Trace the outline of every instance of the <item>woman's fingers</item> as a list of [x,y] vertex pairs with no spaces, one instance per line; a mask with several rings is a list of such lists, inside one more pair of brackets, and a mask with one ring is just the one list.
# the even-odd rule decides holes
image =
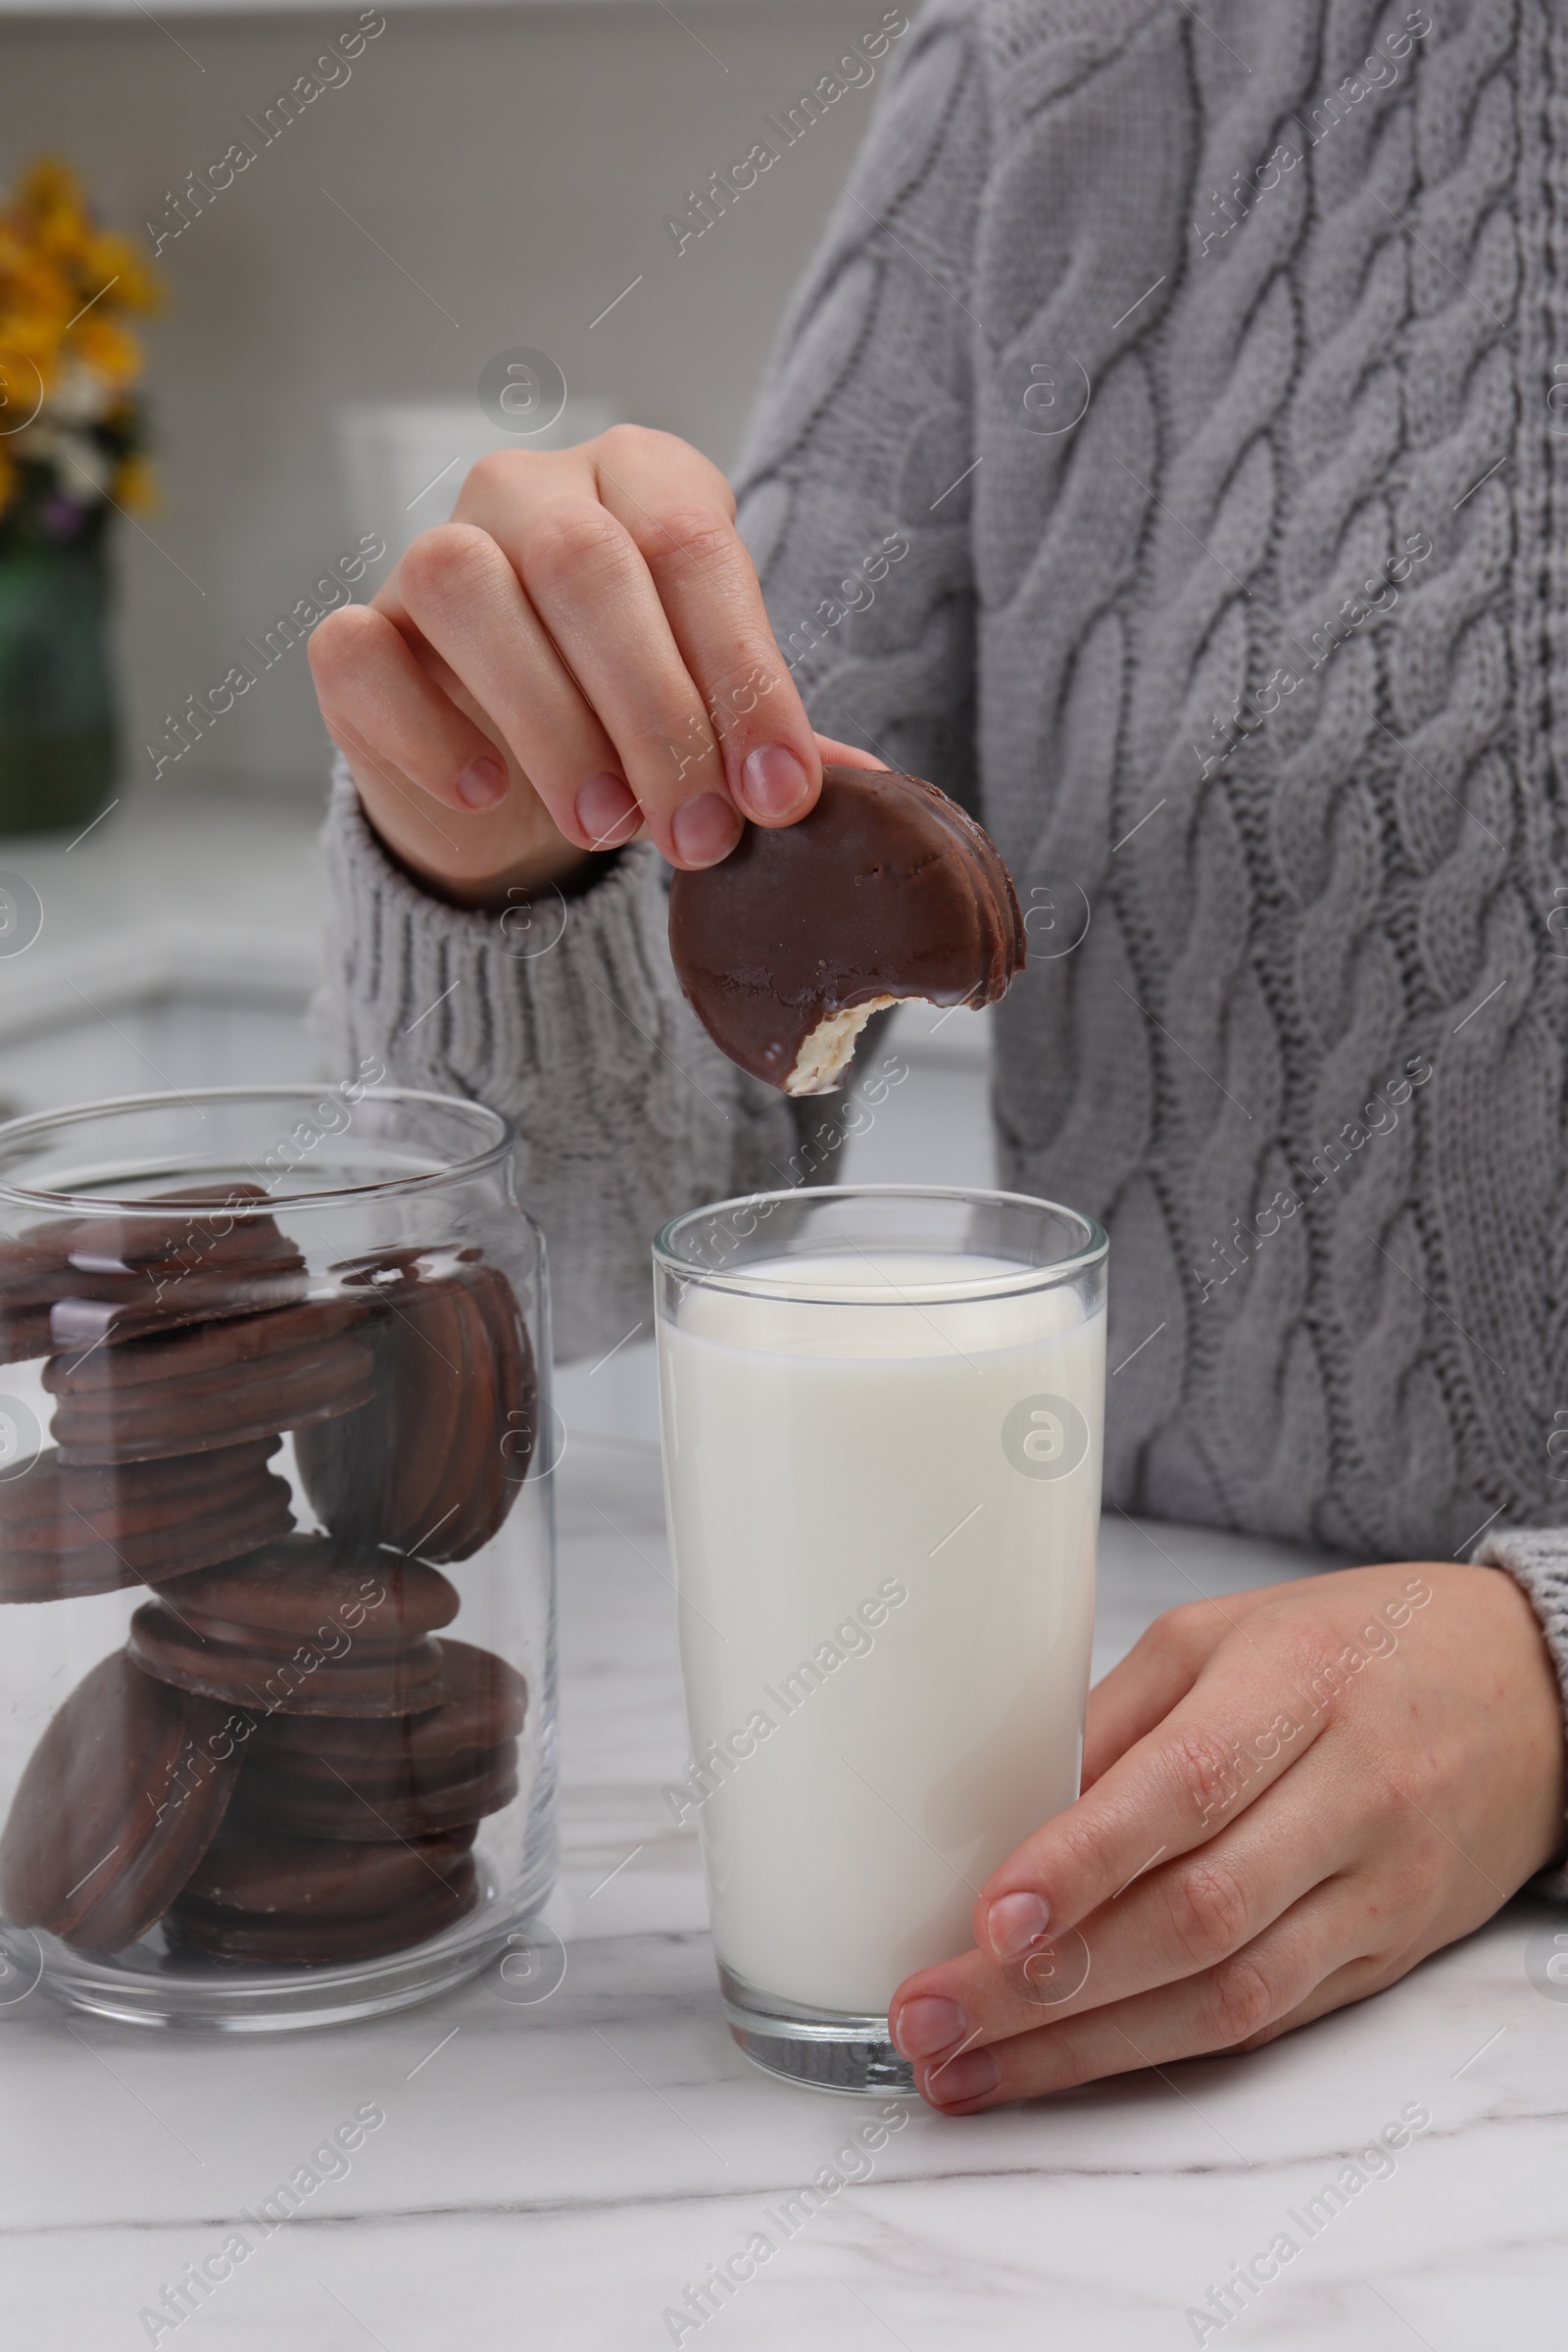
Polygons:
[[1301,2012],[1323,1981],[1338,1973],[1347,1985],[1343,1998],[1355,1998],[1353,1966],[1364,1944],[1365,1893],[1347,1880],[1334,1880],[1306,1896],[1251,1941],[1211,1969],[1122,2001],[1052,2022],[992,2045],[971,2047],[915,2068],[920,2094],[945,2113],[969,2114],[1003,2102],[1069,2089],[1091,2080],[1242,2046],[1267,2034],[1272,2024]]
[[[810,808],[820,787],[820,767],[808,719],[775,640],[751,558],[734,528],[734,499],[721,474],[697,452],[670,436],[631,426],[593,445],[601,499],[630,534],[647,565],[685,664],[703,697],[728,793],[748,816],[763,825],[792,822]],[[720,769],[710,766],[703,781],[717,787]]]
[[[480,462],[466,481],[456,517],[488,531],[506,555],[567,673],[614,748],[616,763],[664,857],[687,868],[716,862],[738,840],[743,811],[767,824],[804,815],[820,786],[820,760],[813,735],[767,623],[754,569],[733,525],[733,501],[716,468],[671,436],[619,428],[596,442],[555,457],[509,451]],[[575,840],[583,830],[575,811],[541,789],[558,826]]]
[[958,2047],[989,2044],[1053,2020],[1116,2003],[1214,1967],[1254,1939],[1315,1886],[1347,1868],[1359,1853],[1326,1774],[1310,1759],[1261,1804],[1249,1809],[1218,1836],[1178,1860],[1157,1864],[1075,1929],[1007,1964],[981,1949],[909,1978],[899,1991],[890,2020],[897,2047],[909,2059],[937,2059]]
[[[468,473],[452,523],[420,536],[371,605],[328,616],[313,637],[312,660],[328,730],[350,759],[374,824],[425,877],[466,897],[566,875],[591,851],[616,848],[646,828],[671,863],[694,868],[717,862],[738,841],[744,816],[765,825],[793,822],[810,808],[820,788],[823,752],[858,765],[881,764],[858,748],[817,741],[769,626],[755,570],[734,526],[734,501],[720,472],[672,436],[623,427],[572,451],[494,453]],[[452,841],[425,799],[472,820]]]
[[1231,1628],[1229,1620],[1207,1618],[1208,1603],[1167,1612],[1146,1631],[1134,1646],[1089,1692],[1081,1784],[1086,1790],[1138,1740],[1150,1733],[1191,1690],[1199,1672],[1218,1642]]
[[[328,734],[346,758],[370,824],[403,863],[445,896],[467,906],[497,905],[550,885],[569,884],[588,861],[574,845],[563,838],[509,749],[484,730],[489,717],[422,641],[418,658],[401,631],[376,610],[355,606],[323,621],[310,640],[313,668]],[[452,787],[465,773],[469,783],[461,793]],[[488,799],[498,777],[501,797]]]
[[1156,1862],[1190,1851],[1214,1836],[1229,1814],[1250,1804],[1311,1746],[1326,1718],[1313,1716],[1304,1728],[1282,1705],[1282,1664],[1260,1647],[1230,1644],[1162,1720],[1112,1763],[1077,1802],[1053,1818],[1007,1859],[985,1886],[975,1909],[975,1942],[1004,1960],[1019,1957],[1042,1938],[1074,1927]]
[[[1096,1786],[994,1874],[977,1913],[982,1948],[906,1981],[892,2002],[893,2032],[932,2102],[956,2113],[1209,2050],[1251,2047],[1343,2002],[1365,1997],[1477,1924],[1560,1846],[1563,1758],[1559,1696],[1535,1617],[1516,1588],[1484,1569],[1421,1563],[1352,1570],[1232,1600],[1238,1623],[1168,1716],[1108,1766]],[[1125,1683],[1129,1723],[1165,1671],[1153,1654]],[[1440,1592],[1450,1605],[1411,1624]]]
[[1446,1928],[1434,1921],[1422,1921],[1421,1934],[1396,1947],[1365,1950],[1322,1978],[1294,2008],[1275,2017],[1237,2047],[1248,2050],[1261,2046],[1339,2008],[1369,1997],[1396,1983],[1433,1953],[1452,1939]]
[[341,609],[321,622],[309,640],[309,659],[327,731],[348,751],[351,743],[372,759],[380,759],[432,799],[457,811],[494,808],[506,794],[508,773],[495,744],[425,672],[398,628],[380,611],[355,604]]
[[[529,514],[511,553],[530,603],[615,750],[617,764],[662,853],[676,866],[698,868],[717,862],[739,840],[743,817],[726,787],[701,692],[687,670],[649,572],[624,526],[589,496],[564,491]],[[571,809],[552,808],[557,822],[567,832],[579,821]]]
[[1150,1732],[1189,1690],[1219,1646],[1236,1634],[1250,1642],[1245,1619],[1266,1597],[1262,1590],[1217,1598],[1207,1596],[1170,1609],[1150,1625],[1132,1648],[1090,1693],[1082,1782],[1086,1788],[1137,1740]]
[[824,761],[885,771],[885,762],[875,755],[860,748],[817,733],[815,741],[819,755]]
[[469,524],[449,524],[422,534],[400,567],[398,587],[407,620],[500,731],[521,770],[571,838],[587,850],[619,847],[638,830],[641,816],[605,728],[579,692],[501,549],[489,534]]

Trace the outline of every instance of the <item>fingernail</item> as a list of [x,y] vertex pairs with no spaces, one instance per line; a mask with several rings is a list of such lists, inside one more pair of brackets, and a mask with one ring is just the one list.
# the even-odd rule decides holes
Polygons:
[[490,755],[481,755],[460,773],[456,781],[456,791],[466,807],[477,811],[492,808],[506,796],[509,786],[508,770],[500,760]]
[[947,2065],[931,2069],[925,2078],[923,2091],[928,2100],[944,2106],[960,2104],[987,2094],[996,2088],[1000,2078],[997,2063],[989,2049],[975,2049],[962,2054]]
[[586,780],[576,795],[574,808],[577,823],[596,850],[615,846],[613,839],[638,812],[636,800],[623,778],[612,771],[600,771]]
[[896,2045],[903,2056],[912,2060],[928,2057],[959,2040],[968,2029],[968,2019],[960,2004],[949,1998],[937,1996],[916,1996],[905,2003],[899,2013],[894,2032]]
[[1028,1949],[1049,1928],[1051,1916],[1049,1905],[1039,1895],[1028,1892],[1019,1892],[1001,1897],[992,1903],[987,1914],[987,1930],[994,1953],[1001,1959],[1012,1958]]
[[701,868],[716,863],[731,851],[740,837],[743,819],[728,798],[709,793],[679,806],[671,818],[671,836],[679,857],[688,866]]
[[741,764],[741,795],[750,813],[762,822],[786,817],[804,802],[809,786],[807,770],[793,752],[781,745],[767,745],[754,750]]

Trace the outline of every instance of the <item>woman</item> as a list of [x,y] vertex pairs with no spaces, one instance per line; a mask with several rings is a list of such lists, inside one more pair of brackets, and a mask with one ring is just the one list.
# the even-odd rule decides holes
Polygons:
[[[1568,448],[1551,406],[1562,292],[1548,231],[1568,193],[1540,96],[1568,74],[1568,32],[1543,0],[1449,0],[1434,15],[1312,0],[939,0],[902,45],[892,88],[789,320],[732,499],[712,466],[668,436],[623,428],[572,452],[488,458],[368,608],[331,615],[312,642],[322,711],[344,760],[332,824],[341,1044],[418,1083],[484,1095],[520,1126],[523,1186],[557,1255],[568,1351],[605,1348],[646,1314],[648,1236],[683,1204],[775,1183],[794,1146],[789,1108],[720,1060],[678,998],[663,944],[662,866],[716,862],[750,820],[787,825],[810,808],[824,755],[909,767],[972,802],[1045,919],[1089,906],[1000,1011],[996,1103],[1004,1183],[1093,1211],[1113,1241],[1109,1504],[1330,1545],[1374,1564],[1165,1616],[1092,1696],[1083,1797],[1007,1860],[976,1903],[974,1950],[901,1986],[892,2024],[929,2100],[954,2114],[1273,2034],[1392,1982],[1562,1856],[1568,1596],[1560,1256],[1567,867],[1557,857]],[[1043,2007],[1072,1978],[1080,1929],[1094,1966],[1076,1996]]]

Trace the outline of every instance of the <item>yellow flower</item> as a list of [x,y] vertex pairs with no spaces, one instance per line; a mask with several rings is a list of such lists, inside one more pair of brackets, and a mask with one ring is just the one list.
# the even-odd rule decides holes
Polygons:
[[82,202],[80,187],[71,167],[60,158],[40,157],[29,166],[24,175],[19,193],[20,207],[40,217],[59,212],[80,211]]
[[113,303],[118,310],[152,313],[162,306],[162,290],[150,268],[128,241],[117,235],[96,233],[86,255],[87,273],[103,285],[113,282]]
[[112,384],[124,387],[134,382],[141,372],[142,357],[139,344],[117,320],[93,316],[83,321],[72,339],[73,355]]
[[155,510],[157,503],[155,473],[149,462],[139,454],[127,458],[118,470],[113,486],[113,495],[119,505],[133,513],[147,513]]
[[[74,171],[62,158],[43,156],[26,167],[8,201],[0,196],[0,353],[4,353],[6,387],[12,400],[42,395],[40,426],[51,422],[51,398],[59,395],[59,422],[73,430],[113,410],[119,423],[135,432],[135,412],[123,398],[143,370],[142,347],[123,321],[161,308],[163,287],[134,243],[98,225]],[[146,466],[132,454],[122,460],[118,477],[130,483],[126,503],[147,497],[150,478]],[[5,451],[0,483],[0,515],[14,499],[20,482],[15,452]]]

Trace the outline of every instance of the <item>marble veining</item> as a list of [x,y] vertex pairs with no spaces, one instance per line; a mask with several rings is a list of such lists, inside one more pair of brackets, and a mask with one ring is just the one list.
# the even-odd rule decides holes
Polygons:
[[[912,2108],[875,2156],[847,2154],[850,2133],[879,2106],[775,2084],[739,2057],[719,2014],[694,1832],[677,1827],[660,1793],[685,1758],[656,1458],[648,1448],[573,1442],[561,1466],[564,1871],[546,1920],[564,1947],[565,1974],[547,1997],[519,2006],[493,1974],[425,2008],[331,2033],[225,2041],[116,2028],[30,1999],[0,2013],[0,2292],[12,2341],[28,2352],[110,2352],[152,2340],[140,2315],[363,2105],[383,2114],[339,2178],[325,2180],[163,2344],[221,2343],[225,2352],[631,2352],[676,2340],[666,2312],[828,2166],[843,2181],[712,2318],[679,2335],[710,2352],[861,2352],[1060,2344],[1080,2352],[1139,2352],[1197,2341],[1190,2311],[1408,2103],[1433,2120],[1209,2344],[1445,2352],[1557,2340],[1568,2280],[1563,2206],[1568,2151],[1568,2005],[1539,1991],[1526,1970],[1526,1942],[1562,1916],[1526,1900],[1389,1992],[1248,2057],[1199,2061],[956,2124]],[[1276,1546],[1113,1519],[1105,1527],[1097,1664],[1102,1670],[1164,1605],[1321,1566]]]

